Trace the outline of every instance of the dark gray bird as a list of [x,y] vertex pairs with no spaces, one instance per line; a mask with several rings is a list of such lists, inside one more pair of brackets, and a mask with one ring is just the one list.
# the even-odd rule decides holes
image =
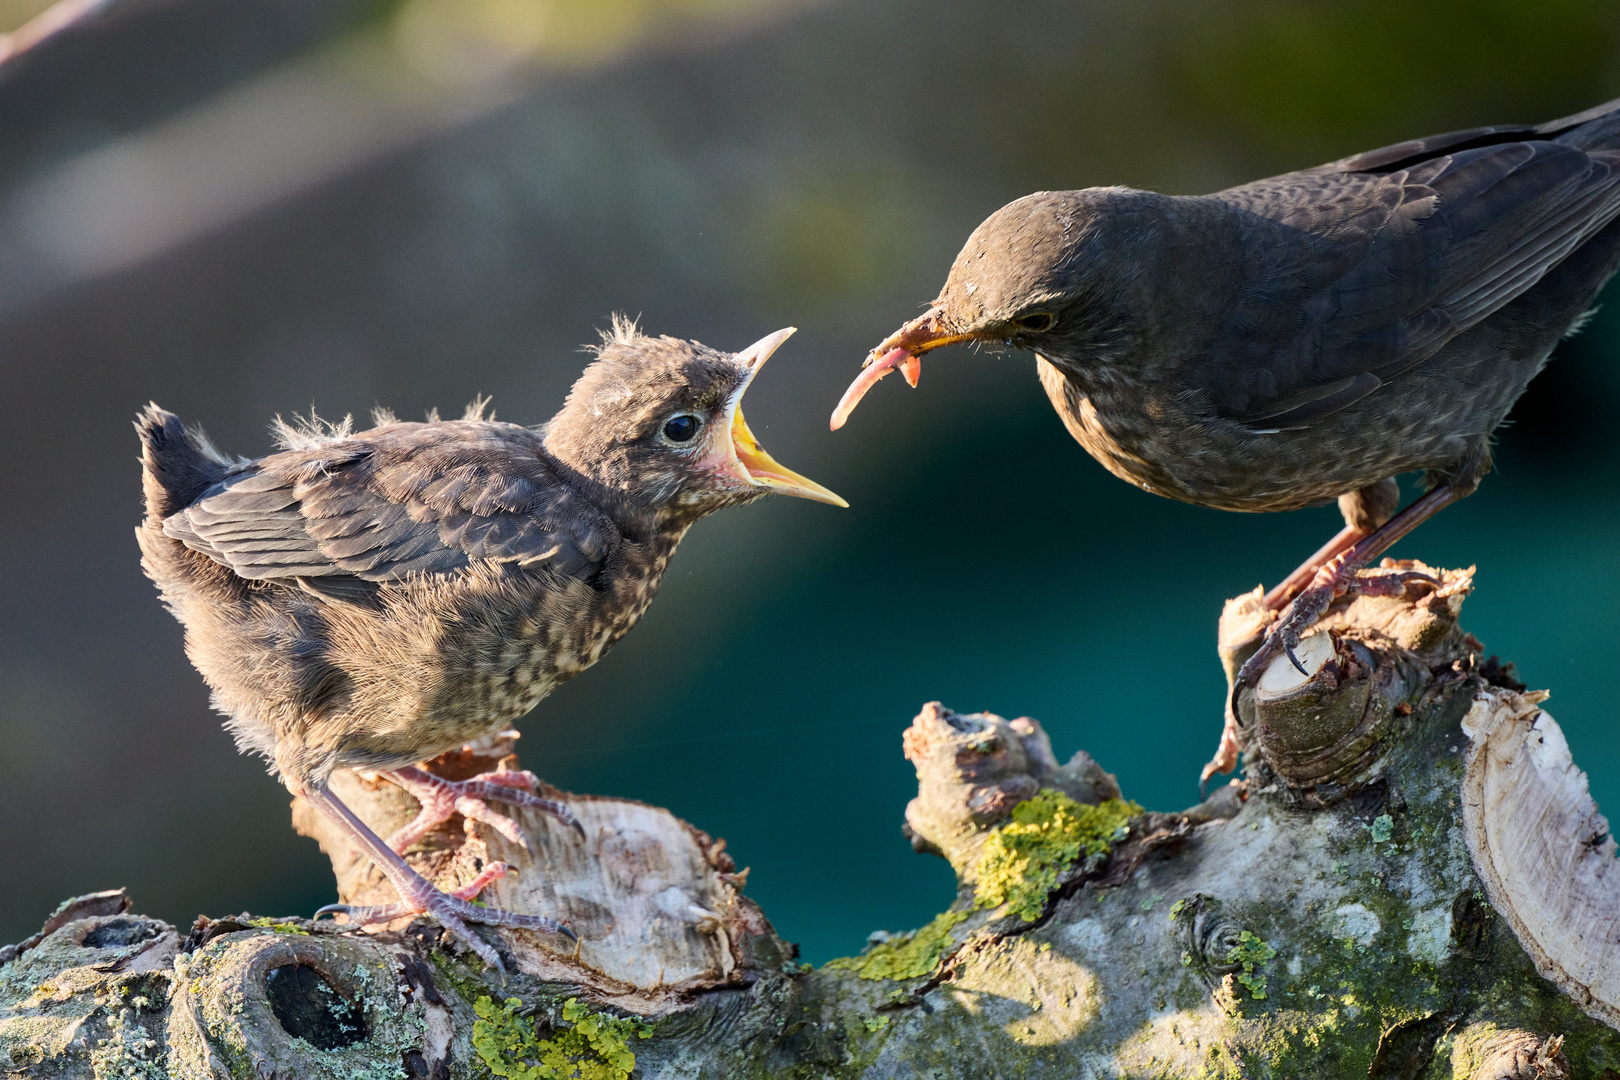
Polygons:
[[[618,318],[559,413],[539,430],[485,419],[477,406],[463,420],[403,423],[383,414],[369,431],[280,429],[283,451],[254,461],[223,458],[201,435],[154,405],[139,418],[146,516],[137,532],[145,569],[186,631],[186,647],[241,747],[267,757],[284,783],[350,832],[398,889],[399,905],[343,911],[360,923],[426,911],[497,967],[498,957],[463,922],[567,932],[551,919],[475,906],[467,901],[505,869],[498,866],[453,895],[439,891],[405,864],[398,852],[458,809],[523,842],[514,822],[484,804],[489,799],[540,807],[571,823],[567,809],[522,790],[527,774],[498,773],[454,784],[412,766],[507,725],[603,655],[648,608],[676,546],[697,519],[772,491],[847,506],[831,491],[779,465],[760,447],[744,421],[739,401],[768,356],[794,331],[777,331],[734,356],[674,338],[645,336]],[[385,843],[330,792],[327,778],[338,767],[383,771],[421,799],[422,816]]]
[[[997,210],[970,235],[933,306],[876,347],[832,416],[836,431],[871,385],[896,367],[915,386],[921,353],[958,341],[989,342],[1034,350],[1041,383],[1071,434],[1111,472],[1149,491],[1205,506],[1242,511],[1279,511],[1338,499],[1346,527],[1266,597],[1273,610],[1286,606],[1237,683],[1246,686],[1282,650],[1291,658],[1300,634],[1355,581],[1355,572],[1438,509],[1472,492],[1491,465],[1490,436],[1561,338],[1572,332],[1620,260],[1620,100],[1535,127],[1491,127],[1418,139],[1205,196],[1177,197],[1119,187],[1035,193]],[[1425,472],[1428,492],[1400,513],[1396,475]],[[1238,748],[1229,711],[1228,732],[1206,775],[1234,767]]]

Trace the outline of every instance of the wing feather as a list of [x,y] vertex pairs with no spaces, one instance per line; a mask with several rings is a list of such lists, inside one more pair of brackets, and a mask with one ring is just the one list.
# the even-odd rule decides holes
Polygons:
[[1521,296],[1571,253],[1620,215],[1620,102],[1562,123],[1535,128],[1488,128],[1411,141],[1314,169],[1248,184],[1214,196],[1243,213],[1245,282],[1210,355],[1192,377],[1223,416],[1268,427],[1305,425],[1361,398],[1431,357],[1451,340]]
[[582,481],[551,459],[534,433],[512,425],[483,421],[454,421],[423,424],[394,424],[322,446],[274,455],[206,490],[195,503],[165,521],[165,532],[249,579],[299,578],[314,594],[354,603],[375,603],[375,584],[414,574],[450,573],[477,560],[541,568],[576,577],[591,577],[621,538],[613,521],[581,487]]

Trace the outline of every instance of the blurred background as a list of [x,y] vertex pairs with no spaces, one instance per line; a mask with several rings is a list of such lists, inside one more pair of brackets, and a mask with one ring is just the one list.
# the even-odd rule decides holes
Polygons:
[[[1226,515],[1153,498],[1108,476],[1067,436],[1038,388],[1029,354],[940,353],[915,392],[889,379],[835,437],[826,417],[867,349],[932,298],[966,233],[996,207],[1031,190],[1117,183],[1192,194],[1448,128],[1548,119],[1620,95],[1620,9],[1609,0],[1033,0],[1015,5],[934,0],[113,0],[47,39],[25,27],[0,70],[0,801],[0,942],[23,938],[66,895],[127,884],[140,910],[185,925],[200,912],[307,913],[333,897],[326,859],[288,826],[287,793],[231,744],[138,562],[134,412],[149,399],[202,424],[227,453],[264,454],[273,413],[450,410],[490,393],[502,418],[536,424],[554,412],[612,311],[639,314],[645,327],[734,350],[785,324],[801,328],[749,394],[748,419],[775,456],[847,496],[850,510],[779,498],[708,520],[692,532],[648,616],[610,656],[521,721],[523,763],[561,787],[660,803],[728,842],[770,918],[816,962],[858,950],[869,930],[916,927],[951,899],[949,868],[911,853],[897,830],[914,782],[899,736],[923,701],[1039,718],[1062,758],[1085,747],[1149,808],[1188,806],[1220,728],[1223,683],[1212,640],[1222,599],[1284,574],[1339,526],[1333,507],[1269,516]],[[1620,302],[1564,346],[1501,431],[1497,475],[1396,549],[1440,565],[1480,565],[1465,625],[1542,688],[1602,806],[1620,807],[1620,727],[1611,660],[1620,636]],[[0,30],[24,27],[45,3],[2,0]]]

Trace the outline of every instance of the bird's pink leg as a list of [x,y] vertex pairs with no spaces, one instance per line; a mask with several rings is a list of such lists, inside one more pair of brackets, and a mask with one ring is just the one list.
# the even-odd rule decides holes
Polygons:
[[494,968],[505,971],[496,950],[469,930],[467,922],[561,934],[573,939],[572,932],[552,918],[517,913],[474,905],[468,901],[483,887],[506,871],[504,865],[492,864],[475,881],[451,894],[441,891],[414,870],[324,785],[306,787],[289,782],[287,786],[348,832],[395,887],[401,899],[398,904],[375,907],[361,907],[339,904],[325,906],[315,914],[344,913],[356,924],[394,919],[409,913],[429,914]]
[[1351,546],[1369,535],[1368,531],[1352,525],[1347,525],[1331,539],[1308,558],[1287,577],[1265,595],[1263,602],[1271,610],[1278,610],[1285,606],[1293,596],[1313,580],[1320,568]]
[[[355,925],[389,921],[418,912],[406,902],[400,901],[393,904],[369,906],[349,905],[329,905],[321,909],[320,913],[340,911]],[[496,861],[488,864],[471,882],[459,887],[443,891],[445,895],[455,899],[473,901],[486,886],[506,875],[510,869],[505,862]]]
[[[1455,488],[1443,484],[1430,491],[1366,536],[1323,564],[1312,577],[1311,583],[1285,608],[1257,651],[1240,670],[1237,685],[1251,685],[1280,651],[1304,674],[1304,669],[1292,652],[1303,632],[1314,625],[1334,599],[1357,588],[1357,572],[1424,521],[1461,496]],[[1388,588],[1390,584],[1386,582],[1374,588]]]
[[[1303,674],[1304,670],[1293,651],[1303,633],[1316,623],[1334,599],[1351,591],[1382,594],[1403,592],[1409,580],[1420,580],[1436,584],[1424,574],[1395,574],[1357,580],[1357,572],[1428,518],[1464,494],[1444,484],[1427,493],[1379,527],[1352,542],[1320,564],[1310,576],[1310,583],[1293,599],[1274,622],[1261,645],[1240,669],[1227,699],[1226,720],[1216,757],[1202,770],[1201,785],[1216,773],[1232,771],[1237,765],[1241,741],[1235,705],[1243,688],[1254,686],[1265,669],[1279,654],[1286,655]],[[1349,525],[1312,559],[1316,558],[1357,530]],[[1266,597],[1268,603],[1283,587]]]
[[512,819],[490,808],[488,802],[493,801],[540,810],[549,814],[564,824],[582,832],[582,827],[565,804],[531,794],[538,785],[538,779],[529,771],[500,771],[485,773],[464,781],[449,781],[414,765],[384,774],[398,784],[419,801],[421,808],[416,818],[389,837],[387,843],[394,852],[402,853],[434,828],[458,812],[470,820],[486,823],[511,842],[528,851],[529,846],[521,831]]

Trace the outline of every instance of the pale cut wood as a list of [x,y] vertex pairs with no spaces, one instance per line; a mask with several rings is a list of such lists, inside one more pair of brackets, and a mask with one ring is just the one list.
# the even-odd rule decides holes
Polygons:
[[1567,742],[1553,717],[1538,706],[1548,695],[1492,687],[1480,692],[1462,723],[1471,743],[1463,786],[1463,825],[1468,848],[1494,908],[1507,919],[1541,975],[1555,983],[1590,1015],[1620,1029],[1620,863],[1608,824],[1589,794],[1587,776],[1573,762]]

